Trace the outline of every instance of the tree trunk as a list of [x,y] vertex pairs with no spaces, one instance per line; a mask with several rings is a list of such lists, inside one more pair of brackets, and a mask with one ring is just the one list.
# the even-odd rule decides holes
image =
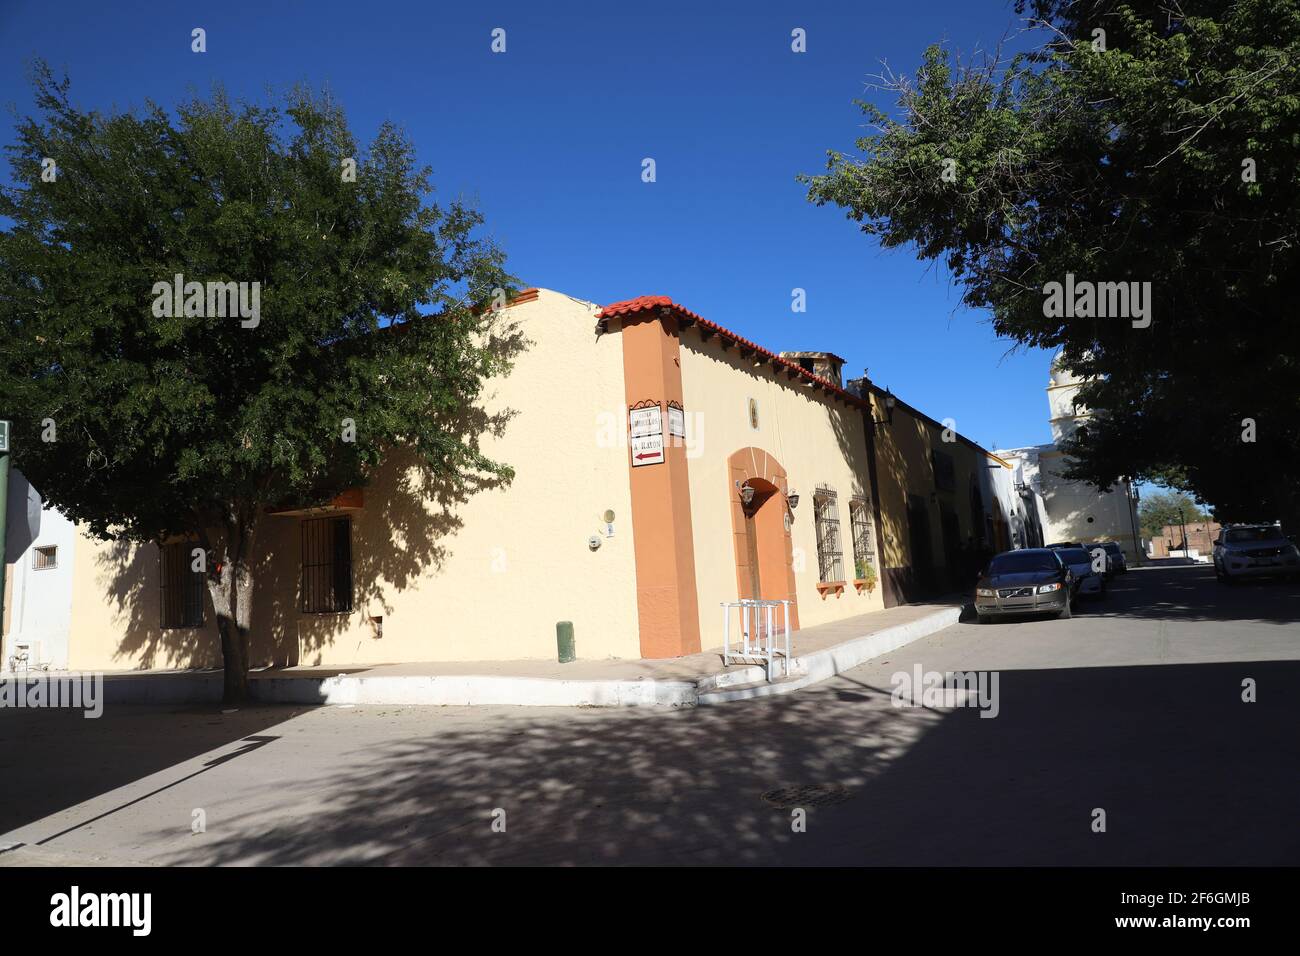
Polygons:
[[233,621],[228,617],[218,615],[217,623],[221,639],[223,662],[223,702],[229,704],[237,704],[248,700],[248,667],[247,654]]
[[220,549],[212,549],[206,531],[199,536],[208,555],[207,581],[216,616],[223,657],[223,702],[232,705],[249,700],[249,650],[252,586],[250,555],[254,534],[254,521],[241,517],[228,522]]

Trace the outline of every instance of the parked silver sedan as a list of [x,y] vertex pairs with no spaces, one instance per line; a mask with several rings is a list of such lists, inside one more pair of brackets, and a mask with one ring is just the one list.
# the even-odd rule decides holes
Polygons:
[[1106,589],[1106,557],[1104,553],[1097,559],[1084,547],[1065,547],[1056,549],[1057,554],[1070,569],[1074,577],[1075,594],[1079,596],[1104,597]]

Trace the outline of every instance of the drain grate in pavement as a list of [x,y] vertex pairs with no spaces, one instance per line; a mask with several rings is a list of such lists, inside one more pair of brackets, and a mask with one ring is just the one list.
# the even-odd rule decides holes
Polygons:
[[814,784],[777,788],[762,793],[762,799],[774,807],[784,810],[799,807],[822,807],[840,803],[849,798],[850,792],[841,784]]

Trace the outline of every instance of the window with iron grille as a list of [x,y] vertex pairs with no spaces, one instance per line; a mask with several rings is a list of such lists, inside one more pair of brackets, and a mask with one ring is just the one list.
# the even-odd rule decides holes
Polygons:
[[[850,501],[850,513],[855,562],[874,565],[875,557],[870,504],[866,498],[857,497]],[[861,577],[862,575],[855,566],[856,576]]]
[[57,546],[42,546],[34,549],[34,561],[33,566],[34,570],[52,569],[57,567]]
[[949,454],[934,448],[931,455],[933,473],[936,488],[940,491],[954,491],[956,487],[956,475],[954,458]]
[[334,613],[351,611],[353,607],[353,584],[351,542],[351,518],[346,516],[304,520],[301,525],[302,553],[301,609],[303,613]]
[[819,581],[824,582],[835,582],[844,581],[843,560],[837,497],[836,492],[828,488],[818,487],[814,496],[814,516],[815,520],[819,567]]
[[162,545],[159,549],[160,579],[160,625],[163,629],[201,627],[204,623],[204,572],[194,570],[193,550],[199,546],[193,541],[180,541]]

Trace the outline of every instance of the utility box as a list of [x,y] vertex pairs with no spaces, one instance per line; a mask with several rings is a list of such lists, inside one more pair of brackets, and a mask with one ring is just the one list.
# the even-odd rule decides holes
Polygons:
[[576,652],[573,622],[561,621],[556,624],[558,661],[562,663],[568,663],[576,660]]

